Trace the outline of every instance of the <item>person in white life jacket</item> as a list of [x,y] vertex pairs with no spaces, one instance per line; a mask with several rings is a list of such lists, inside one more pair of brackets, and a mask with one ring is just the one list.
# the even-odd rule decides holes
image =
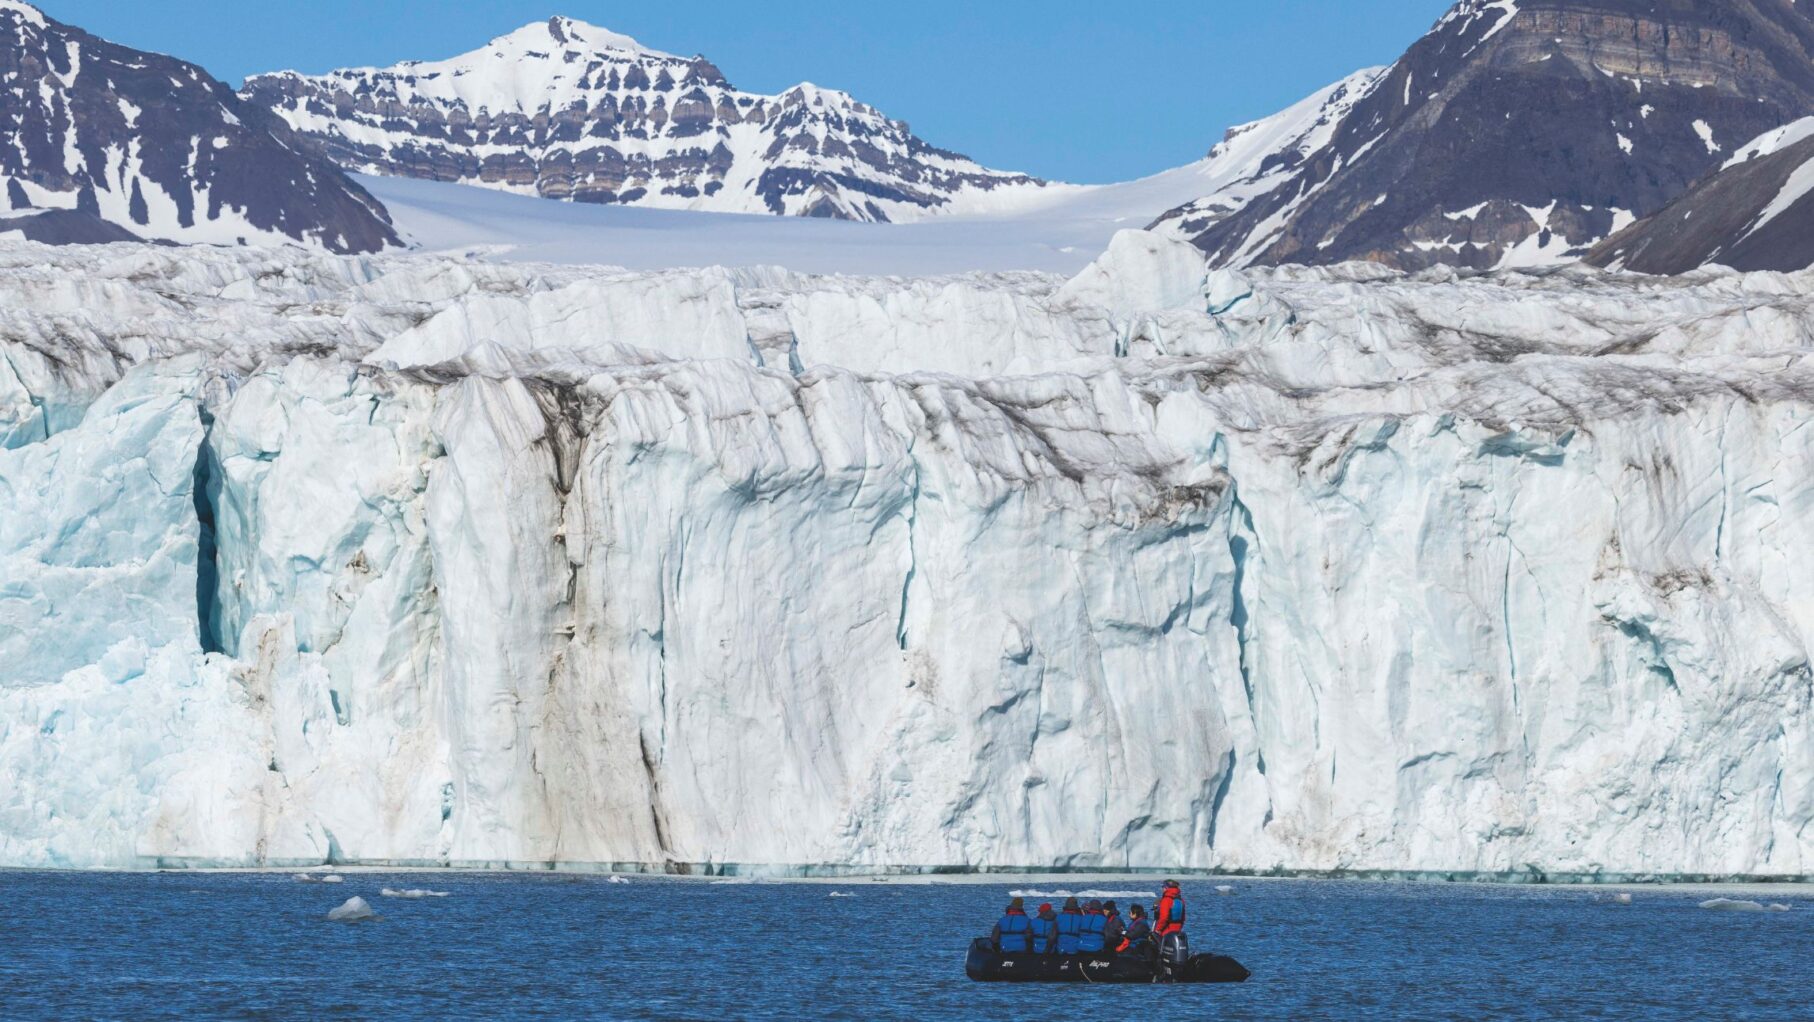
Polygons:
[[1035,950],[1034,922],[1026,915],[1022,898],[1014,896],[992,933],[992,940],[996,950],[1003,953],[1025,953]]

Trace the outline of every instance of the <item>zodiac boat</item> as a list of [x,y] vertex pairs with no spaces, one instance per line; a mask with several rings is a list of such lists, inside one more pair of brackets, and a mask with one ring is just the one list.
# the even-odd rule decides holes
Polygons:
[[1210,954],[1191,955],[1185,947],[1172,954],[1108,953],[1053,955],[1026,952],[1006,953],[996,950],[990,938],[973,940],[966,959],[966,973],[971,980],[981,982],[1084,983],[1234,983],[1246,981],[1252,973],[1233,958]]

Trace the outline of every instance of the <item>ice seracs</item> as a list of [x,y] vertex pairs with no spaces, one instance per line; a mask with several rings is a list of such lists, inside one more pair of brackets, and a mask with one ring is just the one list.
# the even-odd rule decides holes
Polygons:
[[0,248],[0,609],[0,863],[42,866],[640,863],[652,867],[1017,866],[1720,876],[1807,874],[1814,859],[1810,638],[1814,375],[1803,342],[1814,308],[1805,277],[1709,272],[1668,284],[1602,272],[1402,275],[1376,266],[1213,273],[1181,244],[1134,235],[1079,277],[1009,274],[929,279],[825,278],[775,271],[631,271],[409,257],[334,258],[293,251]]

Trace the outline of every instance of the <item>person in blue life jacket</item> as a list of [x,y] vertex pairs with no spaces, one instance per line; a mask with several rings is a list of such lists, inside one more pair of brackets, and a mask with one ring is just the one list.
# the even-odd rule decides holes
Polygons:
[[992,932],[992,940],[996,951],[1004,953],[1026,953],[1035,950],[1034,923],[1026,914],[1022,898],[1014,896]]
[[1068,897],[1057,917],[1057,926],[1056,953],[1066,955],[1074,955],[1079,953],[1080,945],[1084,931],[1084,913],[1076,897]]
[[1035,950],[1042,954],[1051,954],[1056,952],[1057,931],[1057,916],[1050,903],[1042,903],[1034,919],[1035,931]]
[[1115,952],[1120,950],[1125,934],[1125,924],[1119,914],[1116,903],[1111,899],[1103,903],[1102,909],[1104,918],[1103,937],[1103,946],[1106,951]]
[[1078,942],[1078,952],[1082,954],[1099,954],[1105,950],[1105,935],[1106,919],[1101,901],[1092,900],[1084,905],[1082,927]]

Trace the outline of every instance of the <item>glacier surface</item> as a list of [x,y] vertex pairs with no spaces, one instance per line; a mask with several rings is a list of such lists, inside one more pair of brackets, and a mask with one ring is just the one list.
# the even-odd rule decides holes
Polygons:
[[646,272],[415,256],[337,258],[294,251],[0,248],[0,865],[320,864],[1000,866],[1814,875],[1814,575],[1812,277],[1712,273],[1667,282],[1591,271],[1402,276],[1366,267],[1215,273],[1179,242],[1128,232],[1076,277],[1017,272],[909,279],[811,276],[775,269]]

